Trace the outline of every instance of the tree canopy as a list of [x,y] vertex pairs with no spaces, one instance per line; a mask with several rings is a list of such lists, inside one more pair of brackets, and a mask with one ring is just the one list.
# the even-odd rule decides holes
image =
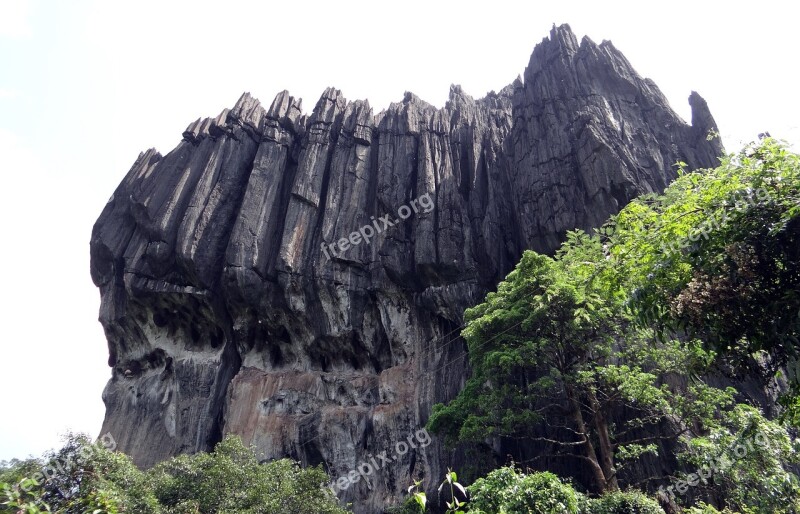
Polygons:
[[[494,447],[496,441],[521,441],[534,450],[513,456],[519,458],[534,453],[526,462],[533,466],[559,458],[582,462],[591,470],[588,488],[597,493],[617,490],[625,481],[625,467],[653,455],[665,463],[676,455],[685,467],[698,446],[713,441],[715,451],[726,452],[722,441],[743,438],[744,426],[737,422],[746,408],[753,422],[788,439],[787,429],[747,404],[735,388],[712,386],[726,380],[734,385],[746,376],[777,387],[788,374],[790,387],[781,398],[784,420],[797,422],[800,376],[796,375],[800,318],[800,158],[775,140],[766,139],[724,159],[716,169],[679,173],[679,178],[661,194],[640,196],[592,234],[573,231],[553,258],[527,250],[518,265],[483,303],[465,312],[464,336],[473,373],[462,392],[447,405],[435,405],[428,427],[453,442]],[[791,472],[793,441],[760,453],[762,460],[742,461],[735,475],[719,473],[703,495],[728,495],[731,507],[778,513],[778,502],[798,499],[797,477]],[[666,478],[654,476],[634,485],[647,488]],[[677,463],[670,478],[686,476]]]
[[[168,460],[147,471],[140,471],[126,455],[97,446],[84,436],[70,436],[61,450],[47,457],[46,462],[35,459],[10,463],[0,469],[0,481],[4,494],[0,512],[34,514],[51,511],[68,514],[113,514],[126,512],[140,514],[220,514],[233,512],[247,514],[345,514],[331,491],[325,487],[329,477],[320,467],[302,468],[295,462],[286,459],[259,463],[253,450],[243,445],[238,437],[229,436],[217,445],[213,452],[179,456]],[[29,478],[51,462],[53,470],[45,480],[37,481]]]

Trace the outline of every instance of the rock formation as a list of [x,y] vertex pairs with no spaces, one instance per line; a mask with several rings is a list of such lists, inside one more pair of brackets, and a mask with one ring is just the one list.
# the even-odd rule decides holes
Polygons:
[[[510,271],[526,248],[552,253],[569,229],[596,227],[638,194],[662,190],[675,175],[673,163],[684,160],[691,168],[715,166],[723,147],[705,136],[717,128],[704,100],[692,92],[692,126],[676,115],[652,80],[641,78],[611,42],[578,41],[567,25],[556,28],[535,49],[523,77],[477,101],[453,85],[446,106],[439,110],[410,93],[376,115],[366,100],[347,101],[337,89],[326,89],[310,115],[303,114],[300,101],[284,91],[266,108],[248,94],[215,118],[200,119],[188,126],[179,145],[165,156],[152,149],[141,154],[100,215],[91,238],[92,278],[102,293],[100,320],[107,335],[112,375],[103,395],[107,410],[103,427],[138,464],[146,467],[177,453],[207,450],[226,433],[237,433],[266,459],[288,456],[308,464],[323,463],[335,479],[384,451],[392,462],[338,494],[361,512],[378,512],[416,478],[424,476],[428,487],[464,458],[436,441],[400,454],[395,447],[425,425],[432,405],[455,397],[468,375],[464,343],[458,336],[464,309],[475,304]],[[427,195],[434,205],[399,219],[400,210]],[[373,226],[374,237],[354,244],[351,234]]]

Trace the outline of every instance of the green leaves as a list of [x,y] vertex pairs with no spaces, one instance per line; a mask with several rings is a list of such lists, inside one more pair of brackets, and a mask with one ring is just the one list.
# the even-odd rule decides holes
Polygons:
[[660,330],[688,331],[701,338],[725,357],[740,361],[755,350],[766,350],[779,360],[797,351],[800,325],[792,315],[800,305],[800,277],[795,271],[800,263],[797,249],[800,243],[800,158],[771,138],[745,148],[740,154],[727,157],[718,168],[682,174],[661,196],[635,200],[610,221],[614,233],[606,239],[617,273],[609,275],[616,288],[630,293],[629,310],[642,325],[659,325]]
[[599,498],[591,499],[587,502],[585,514],[625,514],[629,513],[644,514],[663,514],[664,512],[656,501],[640,492],[635,490],[610,493]]
[[217,445],[213,453],[177,457],[158,465],[148,472],[153,484],[153,490],[160,504],[170,509],[187,509],[187,501],[194,502],[202,513],[242,512],[251,514],[262,513],[326,513],[335,514],[347,512],[338,507],[332,493],[321,486],[329,479],[321,468],[301,468],[297,463],[284,459],[260,464],[251,448],[244,446],[238,437],[228,437]]
[[[228,437],[218,444],[214,452],[179,456],[165,461],[146,472],[140,471],[127,456],[100,448],[87,452],[86,447],[93,446],[90,440],[82,436],[70,436],[63,448],[51,457],[61,464],[45,484],[40,485],[32,479],[22,478],[17,486],[2,485],[5,505],[16,510],[8,511],[0,507],[0,513],[21,511],[33,514],[50,511],[107,514],[130,512],[141,514],[206,514],[234,512],[245,514],[345,514],[331,491],[323,486],[329,479],[321,467],[302,469],[297,463],[285,459],[260,464],[251,448],[244,446],[238,437]],[[7,470],[0,469],[0,482],[5,482],[8,477],[41,469],[42,463],[21,462]]]
[[[447,443],[468,442],[490,451],[493,443],[506,439],[527,447],[527,455],[555,458],[571,452],[606,468],[595,482],[603,487],[627,465],[675,445],[719,444],[702,438],[709,433],[719,440],[731,437],[747,409],[735,403],[736,390],[712,387],[703,379],[721,368],[735,370],[756,361],[790,378],[791,393],[780,400],[784,417],[800,425],[800,330],[800,158],[772,139],[766,139],[724,159],[718,168],[688,173],[680,162],[679,178],[661,195],[646,195],[632,202],[594,234],[572,230],[553,258],[526,251],[518,265],[482,304],[466,311],[464,331],[473,373],[463,392],[449,404],[435,406],[428,427],[445,436]],[[792,458],[781,444],[742,469],[729,483],[741,489],[737,505],[743,512],[755,506],[772,512],[778,493],[794,495],[796,477],[783,468]],[[620,496],[607,504],[626,505],[637,500]],[[785,441],[785,428],[774,425],[776,440]],[[487,509],[491,512],[503,512],[505,499]],[[750,491],[762,491],[763,501]]]
[[441,497],[442,490],[446,488],[449,493],[449,500],[444,501],[447,507],[446,514],[464,514],[466,511],[461,508],[467,504],[467,491],[461,484],[457,482],[457,474],[449,468],[437,491]]
[[34,479],[28,478],[24,478],[14,485],[0,481],[0,513],[7,513],[42,514],[47,512],[51,512],[50,506],[41,499],[40,483]]
[[510,514],[523,512],[533,514],[578,514],[579,495],[571,486],[561,481],[556,475],[547,472],[528,474],[518,473],[513,466],[496,469],[467,488],[470,495],[470,512],[488,513],[503,513]]
[[767,512],[779,514],[786,514],[800,510],[800,483],[795,475],[789,471],[789,467],[797,464],[800,459],[796,442],[790,439],[784,427],[763,417],[759,411],[750,406],[737,405],[719,426],[712,428],[706,437],[694,438],[680,457],[689,467],[690,471],[704,477],[702,485],[712,483],[727,507],[743,512]]
[[[694,344],[668,340],[657,342],[651,330],[637,328],[625,308],[627,299],[620,291],[613,259],[600,239],[580,231],[572,231],[554,259],[528,251],[496,292],[488,294],[485,303],[467,311],[467,325],[462,333],[467,341],[473,374],[462,393],[448,405],[435,405],[428,428],[446,436],[447,443],[467,442],[480,445],[495,437],[550,443],[541,449],[553,457],[572,453],[581,437],[593,440],[607,433],[610,441],[596,451],[612,461],[616,458],[632,461],[657,451],[653,443],[640,443],[625,435],[636,429],[653,429],[667,419],[695,426],[705,426],[729,400],[728,394],[701,384],[688,386],[680,392],[660,381],[666,372],[685,377],[707,366],[708,356]],[[604,423],[613,409],[626,408],[629,415],[616,431]],[[564,431],[546,430],[548,426],[564,426]],[[601,489],[607,486],[605,478],[597,480]],[[691,401],[703,399],[702,406],[695,406]],[[589,422],[574,423],[578,416]],[[677,431],[663,436],[677,438]]]

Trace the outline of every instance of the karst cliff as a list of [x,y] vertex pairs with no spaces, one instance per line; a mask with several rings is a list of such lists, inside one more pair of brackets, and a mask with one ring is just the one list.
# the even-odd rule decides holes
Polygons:
[[[570,229],[596,227],[638,194],[662,190],[675,175],[674,162],[683,161],[691,168],[715,166],[723,150],[718,139],[706,137],[717,128],[704,99],[691,94],[692,121],[688,125],[672,110],[654,82],[641,78],[611,42],[579,41],[566,25],[555,28],[534,50],[523,76],[499,91],[476,100],[454,85],[444,108],[436,108],[412,94],[376,113],[366,100],[347,101],[337,89],[327,89],[309,114],[284,90],[267,106],[247,94],[217,116],[190,123],[177,147],[164,156],[152,148],[139,156],[95,223],[91,238],[91,274],[101,293],[100,319],[107,337],[112,375],[103,394],[107,410],[102,431],[112,433],[120,448],[145,467],[178,453],[206,450],[227,433],[238,434],[266,459],[288,456],[308,464],[323,463],[335,479],[403,441],[425,425],[433,404],[455,397],[469,373],[463,340],[458,337],[464,309],[478,303],[513,267],[525,249],[553,252]],[[434,438],[428,446],[408,449],[372,476],[338,493],[359,512],[377,512],[420,476],[433,483],[465,457]]]

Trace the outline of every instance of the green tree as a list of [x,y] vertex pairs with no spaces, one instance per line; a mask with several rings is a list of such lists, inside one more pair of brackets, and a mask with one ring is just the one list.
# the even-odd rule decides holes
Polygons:
[[[623,308],[623,297],[616,294],[607,278],[605,251],[598,238],[573,231],[555,259],[527,251],[516,268],[482,304],[465,312],[466,326],[462,333],[466,339],[473,373],[461,394],[449,404],[435,406],[428,427],[447,436],[448,442],[481,443],[496,437],[541,444],[538,459],[560,457],[584,462],[592,472],[592,489],[597,493],[619,489],[618,474],[623,467],[647,453],[657,453],[663,440],[674,440],[697,428],[716,424],[715,416],[732,402],[732,393],[707,386],[701,381],[689,382],[679,393],[661,378],[667,374],[687,375],[707,364],[709,357],[697,346],[674,341],[658,344],[650,331],[636,329]],[[622,424],[611,423],[612,413],[628,412]]]
[[[800,347],[800,253],[800,157],[775,140],[767,138],[726,159],[715,169],[684,173],[661,195],[652,195],[635,200],[610,221],[603,231],[616,274],[613,282],[630,297],[629,307],[638,320],[648,326],[654,323],[666,334],[686,332],[700,339],[723,360],[741,369],[752,367],[754,354],[766,354],[767,373],[772,373],[798,358]],[[795,385],[800,384],[800,372],[791,374]]]
[[99,444],[93,443],[88,436],[80,434],[68,434],[62,448],[46,455],[34,477],[44,476],[41,496],[51,507],[53,511],[68,514],[101,513],[114,514],[125,511],[133,511],[144,514],[158,512],[158,505],[150,490],[145,475],[123,454],[110,451]]
[[[114,514],[127,512],[139,514],[218,514],[234,512],[245,514],[345,514],[331,491],[325,487],[328,477],[320,467],[302,469],[297,463],[284,459],[260,464],[251,448],[244,446],[238,437],[229,437],[219,443],[213,452],[179,456],[168,460],[145,472],[140,471],[126,455],[103,448],[82,435],[70,435],[61,449],[40,460],[17,461],[0,468],[0,484],[8,510],[0,511],[33,514],[37,512],[34,508],[66,514]],[[37,481],[27,478],[37,476],[43,480]]]
[[510,514],[515,513],[544,514],[579,514],[580,495],[568,484],[563,482],[554,474],[547,472],[527,474],[520,473],[511,465],[493,471],[467,488],[470,496],[469,503],[469,512],[479,514]]
[[28,478],[24,478],[17,483],[10,483],[0,480],[0,513],[7,514],[42,514],[47,512],[51,512],[50,506],[41,499],[40,488],[40,484],[35,480]]
[[599,498],[594,498],[588,500],[582,514],[664,514],[664,510],[659,505],[657,501],[636,490],[624,491],[617,491],[606,494]]
[[664,514],[657,501],[636,490],[622,492],[618,491],[610,492],[598,498],[588,498],[552,473],[546,472],[522,473],[513,466],[506,466],[493,471],[467,488],[469,493],[468,512],[478,514],[510,514],[514,513],[547,514]]
[[726,419],[725,424],[712,430],[705,436],[692,439],[687,450],[680,456],[693,474],[681,473],[680,478],[696,487],[708,490],[711,495],[721,498],[725,508],[745,513],[786,514],[800,512],[800,482],[792,470],[800,461],[800,444],[789,437],[785,428],[778,423],[764,418],[758,410],[746,405],[738,405]]
[[190,512],[193,507],[205,514],[233,512],[248,514],[343,514],[347,512],[338,506],[334,494],[324,486],[328,481],[328,475],[319,467],[302,469],[297,463],[284,459],[260,464],[251,448],[244,446],[239,438],[229,436],[217,445],[213,453],[178,456],[156,466],[148,474],[154,482],[154,492],[160,503],[176,512]]

